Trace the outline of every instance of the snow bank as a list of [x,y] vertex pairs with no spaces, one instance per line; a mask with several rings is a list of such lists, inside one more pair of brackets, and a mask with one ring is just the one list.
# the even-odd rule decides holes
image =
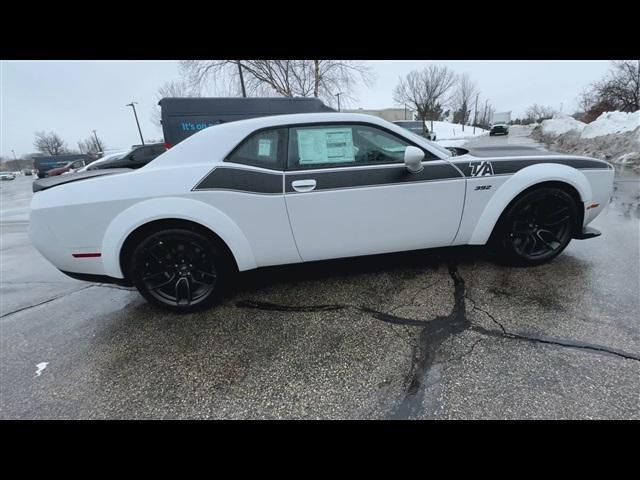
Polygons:
[[593,123],[585,124],[565,116],[543,121],[540,127],[535,128],[531,135],[534,139],[544,142],[553,150],[599,158],[618,164],[635,166],[640,169],[640,111],[629,113],[615,111],[603,113]]
[[606,135],[626,132],[634,130],[640,126],[640,110],[633,113],[619,112],[619,111],[603,113],[593,122],[585,126],[580,138],[593,138]]
[[[475,129],[475,134],[473,126],[464,125],[464,132],[463,129],[463,125],[442,121],[433,121],[433,131],[435,132],[437,140],[460,139],[477,137],[488,133],[488,131],[477,127]],[[427,120],[426,124],[428,129],[431,130],[431,122]]]
[[586,127],[585,123],[576,120],[572,117],[565,115],[542,121],[541,125],[542,133],[546,135],[561,135],[571,131],[581,132]]

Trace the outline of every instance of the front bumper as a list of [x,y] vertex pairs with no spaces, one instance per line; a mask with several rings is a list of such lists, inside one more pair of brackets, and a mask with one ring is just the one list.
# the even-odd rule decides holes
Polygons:
[[582,240],[583,239],[588,239],[597,237],[601,235],[600,231],[594,228],[589,226],[584,226],[582,232],[575,234],[573,238]]

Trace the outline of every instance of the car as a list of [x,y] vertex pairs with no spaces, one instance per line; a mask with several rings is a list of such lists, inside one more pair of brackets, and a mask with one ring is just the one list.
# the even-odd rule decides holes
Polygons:
[[0,173],[0,180],[5,181],[15,180],[16,176],[14,173],[10,172],[4,172]]
[[52,177],[68,173],[72,173],[79,169],[84,167],[86,164],[86,160],[77,160],[75,161],[71,161],[60,167],[51,169],[47,171],[46,176]]
[[119,160],[131,151],[125,150],[106,154],[101,158],[90,163],[78,170],[77,173],[79,173],[92,170],[96,170],[109,165],[115,160]]
[[393,123],[410,131],[416,134],[424,137],[435,142],[436,138],[436,134],[429,131],[424,122],[420,121],[414,121],[401,120],[395,121]]
[[23,169],[22,172],[23,175],[27,176],[31,176],[33,175],[33,171],[30,169]]
[[97,170],[34,181],[29,234],[34,247],[57,268],[73,278],[135,286],[149,302],[175,312],[188,312],[211,307],[238,272],[269,266],[459,245],[489,245],[502,260],[524,265],[537,265],[554,259],[574,239],[587,239],[601,234],[589,225],[607,204],[613,189],[614,167],[602,160],[517,147],[458,148],[450,150],[375,116],[351,113],[312,113],[254,118],[223,124],[197,132],[140,169]]
[[[48,177],[51,170],[59,169],[60,167],[65,168],[70,164],[78,160],[82,160],[85,164],[90,162],[90,157],[86,154],[61,154],[63,155],[43,156],[35,156],[33,159],[35,170],[35,174],[40,178]],[[69,170],[64,170],[62,173]]]
[[501,134],[504,135],[508,135],[509,131],[509,125],[507,124],[502,123],[498,123],[493,125],[492,124],[490,131],[490,136]]
[[120,169],[124,168],[133,169],[141,168],[153,160],[158,156],[167,150],[166,146],[162,143],[150,144],[135,146],[131,150],[115,154],[108,159],[99,159],[88,166],[87,171],[98,169]]

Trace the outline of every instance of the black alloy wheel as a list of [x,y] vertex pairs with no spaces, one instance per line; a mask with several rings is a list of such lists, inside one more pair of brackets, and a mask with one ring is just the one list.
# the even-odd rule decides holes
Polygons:
[[213,305],[221,288],[221,283],[227,272],[225,259],[214,242],[210,238],[190,230],[172,229],[152,234],[142,241],[132,255],[132,279],[139,292],[150,302],[174,312],[189,312],[203,309]]
[[507,211],[499,228],[499,248],[510,260],[520,264],[533,265],[546,262],[554,258],[564,250],[570,242],[576,227],[577,215],[576,203],[572,197],[562,189],[545,187],[528,192],[514,202]]

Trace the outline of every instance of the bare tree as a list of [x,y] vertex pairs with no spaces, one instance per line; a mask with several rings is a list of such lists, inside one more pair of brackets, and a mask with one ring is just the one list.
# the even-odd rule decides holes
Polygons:
[[40,153],[51,155],[58,155],[66,153],[68,150],[66,144],[57,133],[51,132],[48,134],[43,131],[41,132],[36,132],[35,135],[34,146]]
[[106,144],[95,135],[91,134],[83,141],[78,141],[77,143],[80,153],[83,153],[95,156],[103,152],[106,148]]
[[612,66],[607,76],[601,80],[591,84],[580,94],[579,105],[584,112],[583,121],[588,122],[595,120],[601,113],[616,110],[627,112],[634,112],[640,109],[640,60],[612,61]]
[[464,125],[468,124],[471,116],[471,106],[473,99],[478,92],[476,83],[472,81],[468,73],[464,73],[458,77],[456,86],[451,101],[454,111],[454,123],[461,123],[464,132]]
[[449,101],[448,94],[450,90],[456,83],[456,76],[454,72],[445,66],[430,65],[421,71],[411,71],[404,79],[400,78],[398,84],[395,88],[393,94],[394,101],[399,104],[408,104],[416,110],[418,118],[423,121],[431,120],[431,127],[433,131],[433,121],[438,120],[442,112],[442,106]]
[[216,88],[228,89],[243,87],[249,95],[256,96],[278,95],[290,97],[296,96],[321,98],[326,104],[333,105],[336,100],[335,95],[339,93],[343,99],[353,99],[353,93],[357,84],[361,81],[368,86],[373,82],[372,68],[363,62],[341,60],[191,60],[181,62],[181,69],[190,86],[202,88],[211,84]]
[[[170,81],[166,82],[161,86],[158,89],[156,96],[158,101],[166,97],[202,97],[201,88],[197,85],[193,85],[184,80],[179,80],[177,81]],[[161,111],[159,106],[156,101],[156,104],[152,112],[151,118],[152,122],[158,126],[161,126]]]
[[526,110],[525,115],[526,119],[528,123],[540,122],[544,120],[552,118],[554,114],[554,109],[551,107],[534,104]]

